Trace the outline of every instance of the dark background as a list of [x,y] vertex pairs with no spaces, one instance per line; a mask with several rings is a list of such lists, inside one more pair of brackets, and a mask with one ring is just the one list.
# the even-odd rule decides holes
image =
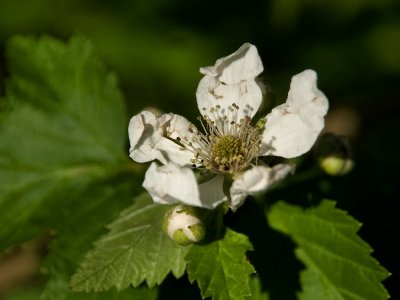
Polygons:
[[327,196],[338,201],[338,207],[345,209],[364,224],[359,234],[375,249],[373,256],[393,274],[384,284],[395,300],[400,293],[400,264],[398,203],[400,191],[399,185],[400,123],[400,2],[393,0],[341,0],[333,1],[311,0],[296,1],[286,0],[254,1],[183,1],[67,0],[0,0],[0,95],[4,90],[3,80],[7,73],[3,56],[6,39],[16,34],[47,34],[65,39],[75,32],[84,34],[92,40],[110,68],[117,73],[129,106],[129,113],[133,114],[147,107],[156,107],[167,112],[171,110],[191,118],[196,118],[195,91],[200,77],[198,67],[213,64],[215,59],[231,53],[246,41],[256,45],[264,64],[264,78],[268,83],[274,99],[284,102],[291,76],[307,68],[318,71],[320,89],[329,97],[331,107],[327,122],[328,130],[348,136],[354,148],[355,168],[348,176],[333,179],[326,191]]

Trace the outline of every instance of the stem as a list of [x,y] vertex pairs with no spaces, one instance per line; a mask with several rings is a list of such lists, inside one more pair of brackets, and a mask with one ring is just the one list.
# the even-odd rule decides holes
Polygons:
[[288,178],[282,183],[271,189],[275,191],[290,187],[294,185],[308,181],[313,179],[319,176],[323,173],[319,166],[316,165],[311,168],[307,170]]

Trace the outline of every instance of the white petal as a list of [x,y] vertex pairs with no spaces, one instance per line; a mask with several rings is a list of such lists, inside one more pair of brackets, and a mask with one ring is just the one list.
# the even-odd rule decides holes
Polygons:
[[217,60],[214,66],[201,68],[200,71],[202,74],[207,75],[214,77],[219,77],[220,81],[228,85],[232,85],[237,84],[244,80],[253,79],[259,75],[263,71],[263,67],[261,59],[255,46],[248,43],[244,43],[238,50],[232,54],[228,56],[221,58]]
[[148,112],[142,112],[141,114],[133,116],[130,120],[128,128],[128,132],[131,148],[131,149],[137,145],[143,133],[144,129],[144,120],[147,115],[148,117]]
[[156,117],[150,112],[144,111],[139,114],[132,117],[130,121],[128,129],[130,144],[130,157],[137,162],[148,162],[156,159],[165,164],[170,161],[180,165],[190,165],[190,159],[193,158],[193,154],[189,151],[182,150],[180,145],[167,138],[166,128],[170,128],[170,133],[174,130],[171,129],[170,122],[178,115],[169,114],[165,114],[160,117]]
[[[262,98],[262,90],[254,79],[263,71],[262,63],[257,51],[256,47],[250,44],[245,44],[238,50],[229,56],[219,59],[214,66],[201,68],[200,72],[206,75],[200,81],[196,94],[198,107],[202,115],[205,114],[212,119],[225,115],[229,115],[229,107],[234,103],[239,106],[237,117],[234,121],[238,121],[246,116],[253,117],[261,104]],[[218,104],[222,108],[215,114],[209,111]]]
[[155,145],[163,138],[157,129],[158,123],[157,118],[150,112],[144,111],[139,114],[132,117],[129,123],[128,129],[130,144],[130,148],[129,152],[132,159],[138,162],[145,162],[150,161],[158,158],[161,162],[165,163],[165,159]]
[[204,206],[203,207],[209,208],[211,209],[216,207],[221,203],[227,200],[227,198],[223,191],[223,187],[224,177],[223,175],[218,175],[207,181],[199,185],[200,196],[203,204]]
[[175,114],[171,114],[169,115],[173,117],[169,120],[167,127],[166,125],[166,135],[172,139],[175,140],[179,139],[182,140],[187,140],[193,143],[195,143],[195,136],[196,138],[195,132],[197,132],[197,130],[195,126],[185,118],[182,116]]
[[167,162],[172,162],[181,166],[188,166],[192,164],[190,159],[193,159],[194,155],[193,153],[183,148],[170,140],[166,138],[163,138],[157,145],[157,146],[160,151],[161,155],[165,158],[166,162],[162,162],[165,164]]
[[163,204],[178,203],[210,209],[214,208],[220,203],[227,200],[222,190],[223,176],[217,176],[210,180],[202,184],[198,185],[197,181],[193,172],[190,168],[180,167],[172,163],[160,166],[153,162],[150,166],[145,175],[145,179],[142,186],[147,190],[152,197],[154,202]]
[[237,178],[233,183],[230,189],[231,199],[231,205],[232,210],[235,210],[242,205],[245,199],[249,195],[254,195],[265,191],[274,184],[280,181],[286,177],[289,173],[293,171],[293,166],[288,164],[279,164],[271,168],[263,166],[256,166],[246,171]]
[[200,200],[197,182],[194,174],[190,168],[180,167],[172,163],[160,166],[153,162],[148,169],[145,175],[143,186],[153,198],[154,202],[163,204],[168,203],[175,203],[180,202],[192,206],[197,206],[202,207],[202,204]]
[[[172,143],[170,139],[175,140],[188,141],[192,143],[193,147],[196,147],[196,138],[195,134],[197,131],[196,127],[184,117],[179,115],[170,113],[171,119],[169,119],[167,124],[165,127],[165,134],[169,139],[165,138],[165,144],[163,144],[161,148],[170,161],[182,166],[188,166],[192,164],[191,161],[194,157],[194,153],[180,146],[176,148],[176,143]],[[169,146],[173,144],[174,148]]]
[[269,115],[266,116],[266,122],[265,129],[263,133],[263,140],[262,151],[263,155],[274,155],[289,158],[298,156],[310,150],[316,139],[324,126],[324,118],[328,109],[328,101],[324,94],[317,88],[317,76],[314,70],[306,70],[292,77],[292,79],[288,96],[286,103],[274,108]]

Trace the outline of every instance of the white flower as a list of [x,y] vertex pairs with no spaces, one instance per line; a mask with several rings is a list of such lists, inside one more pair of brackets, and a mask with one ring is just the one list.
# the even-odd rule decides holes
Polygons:
[[[158,117],[146,111],[132,117],[129,125],[130,157],[137,162],[159,161],[152,163],[146,173],[143,185],[157,203],[179,203],[206,208],[213,208],[226,200],[234,211],[241,205],[247,196],[263,192],[294,170],[291,164],[266,165],[256,158],[263,156],[279,156],[285,158],[291,158],[301,155],[310,149],[324,126],[324,117],[328,108],[328,100],[316,86],[317,76],[313,70],[306,70],[292,77],[287,102],[275,108],[260,122],[266,124],[262,127],[252,125],[251,120],[258,110],[262,101],[262,89],[255,79],[264,70],[255,45],[245,44],[232,55],[217,60],[214,66],[202,68],[199,71],[205,75],[200,81],[196,94],[198,107],[201,113],[201,132],[183,116],[170,113]],[[194,170],[213,175],[207,180],[198,184]]]

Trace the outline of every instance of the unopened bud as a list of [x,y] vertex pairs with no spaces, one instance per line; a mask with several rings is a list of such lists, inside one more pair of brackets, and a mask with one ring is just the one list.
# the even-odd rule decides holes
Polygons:
[[320,166],[328,175],[335,176],[344,175],[351,171],[354,165],[352,158],[350,145],[347,140],[343,138],[330,133],[325,133],[319,140],[316,145],[315,150],[316,155]]
[[333,157],[328,157],[320,159],[319,162],[321,168],[328,174],[333,176],[344,175],[351,171],[354,165],[354,164],[353,160],[349,159],[344,159],[337,157],[331,156]]
[[262,118],[258,120],[255,126],[260,130],[263,130],[265,126],[266,122],[265,118]]
[[169,237],[177,243],[181,245],[188,245],[192,243],[198,242],[204,239],[205,235],[205,227],[198,215],[195,208],[188,206],[182,205],[178,205],[166,214],[163,225],[163,230],[167,233]]

